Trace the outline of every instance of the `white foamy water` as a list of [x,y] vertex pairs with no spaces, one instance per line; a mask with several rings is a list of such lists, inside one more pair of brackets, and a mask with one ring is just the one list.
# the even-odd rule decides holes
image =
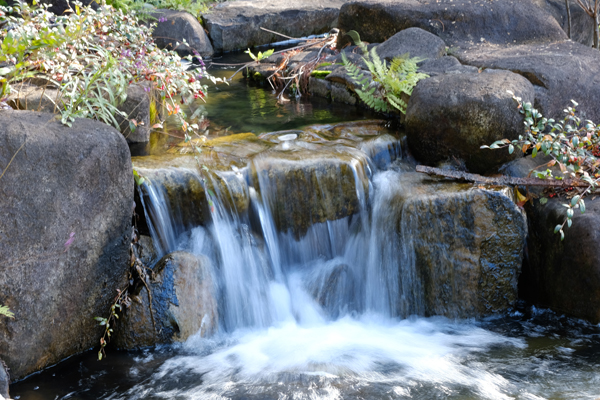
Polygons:
[[[512,384],[501,376],[485,370],[479,362],[474,361],[478,354],[492,347],[525,348],[524,340],[510,339],[483,329],[468,321],[453,322],[443,318],[413,318],[396,321],[374,315],[364,315],[357,319],[348,316],[332,322],[303,325],[290,321],[266,329],[254,330],[240,330],[214,339],[205,339],[198,336],[190,338],[183,347],[184,354],[166,361],[146,384],[139,385],[128,393],[127,399],[143,398],[151,392],[157,398],[206,399],[212,398],[305,399],[380,398],[409,398],[426,385],[450,392],[467,391],[481,398],[498,399],[510,399],[505,393],[513,391]],[[182,387],[161,391],[161,382],[182,381]]]

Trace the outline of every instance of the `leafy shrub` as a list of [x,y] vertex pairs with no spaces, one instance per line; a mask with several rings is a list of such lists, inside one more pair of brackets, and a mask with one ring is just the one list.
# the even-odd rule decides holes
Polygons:
[[[136,84],[144,85],[146,91],[155,93],[166,106],[169,114],[177,118],[187,140],[189,136],[200,132],[199,125],[194,121],[197,115],[187,116],[180,106],[205,97],[206,87],[199,80],[206,78],[218,81],[207,74],[199,54],[195,57],[200,63],[199,69],[191,70],[175,52],[157,48],[151,36],[152,27],[140,24],[135,12],[126,13],[106,5],[96,11],[89,7],[82,8],[78,3],[72,12],[62,16],[55,16],[47,10],[47,6],[30,6],[22,1],[16,8],[0,7],[0,25],[11,27],[1,31],[0,74],[0,102],[5,101],[14,84],[34,77],[43,79],[60,91],[60,98],[55,103],[61,114],[63,123],[69,125],[78,117],[97,119],[119,128],[115,115],[122,114],[117,108],[126,98],[128,86]],[[163,128],[160,122],[154,127]]]
[[[566,115],[561,122],[546,118],[528,102],[522,102],[522,99],[509,92],[517,103],[520,113],[525,115],[525,134],[514,140],[503,139],[483,148],[508,148],[509,153],[519,150],[525,153],[530,151],[533,158],[541,153],[552,158],[549,162],[542,165],[530,173],[541,179],[554,179],[561,180],[565,177],[585,184],[581,192],[573,192],[570,202],[563,204],[566,208],[567,214],[563,223],[555,226],[555,233],[559,233],[564,240],[563,226],[571,227],[574,209],[579,209],[582,214],[586,210],[584,196],[597,189],[600,178],[600,126],[589,120],[583,121],[576,114],[577,103],[572,100],[574,107],[567,107],[564,111]],[[556,176],[552,168],[557,166],[563,175]],[[543,196],[539,203],[544,204],[549,200]]]
[[418,68],[417,63],[423,60],[415,57],[411,59],[408,54],[393,59],[389,68],[386,61],[381,59],[373,47],[369,53],[367,46],[361,41],[357,32],[351,31],[348,33],[363,52],[363,59],[372,75],[373,80],[381,85],[379,89],[374,85],[370,85],[369,77],[365,77],[361,69],[349,61],[345,53],[342,53],[342,59],[345,69],[352,80],[361,87],[354,90],[361,100],[369,106],[379,112],[387,112],[394,109],[406,114],[407,103],[402,99],[403,95],[411,95],[414,88],[419,80],[430,76],[417,72]]

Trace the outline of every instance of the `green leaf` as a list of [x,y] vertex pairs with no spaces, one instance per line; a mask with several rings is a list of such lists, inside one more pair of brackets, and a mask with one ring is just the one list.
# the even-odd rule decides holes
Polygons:
[[573,210],[574,209],[570,208],[567,211],[567,216],[569,219],[573,217]]
[[548,198],[544,197],[541,197],[539,201],[541,205],[545,205],[548,201]]
[[103,357],[103,355],[101,349],[98,353],[98,361],[101,361]]
[[577,195],[573,197],[571,201],[571,205],[574,206],[575,206],[581,197],[580,195]]
[[564,239],[564,233],[562,229],[560,230],[561,240],[562,242]]
[[554,230],[555,235],[558,232],[562,229],[562,225],[561,224],[557,224]]
[[585,203],[583,199],[581,199],[579,204],[580,206],[580,210],[582,214],[585,212],[586,208]]
[[508,147],[509,154],[512,154],[514,151],[514,147],[511,143]]

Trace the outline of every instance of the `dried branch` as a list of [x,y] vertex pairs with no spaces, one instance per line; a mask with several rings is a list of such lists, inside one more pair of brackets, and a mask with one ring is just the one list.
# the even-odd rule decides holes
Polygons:
[[435,175],[464,181],[494,185],[515,186],[534,186],[560,188],[579,187],[587,188],[591,185],[581,180],[567,179],[563,180],[549,179],[543,179],[527,177],[528,178],[513,177],[504,175],[496,177],[486,177],[476,174],[459,171],[442,169],[420,165],[416,167],[416,171],[430,175]]

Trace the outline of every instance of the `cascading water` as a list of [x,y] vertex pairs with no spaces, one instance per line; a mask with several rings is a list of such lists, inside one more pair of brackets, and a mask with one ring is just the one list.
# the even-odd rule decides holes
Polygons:
[[[399,227],[396,215],[406,211],[397,201],[398,193],[409,189],[401,187],[402,163],[383,171],[400,155],[396,142],[374,162],[368,151],[352,149],[347,181],[351,183],[357,208],[351,215],[332,220],[316,221],[317,214],[333,215],[331,196],[345,196],[342,180],[343,166],[333,168],[340,181],[331,185],[322,169],[310,170],[293,176],[292,185],[312,183],[296,189],[304,192],[300,197],[309,203],[318,202],[326,210],[309,208],[304,218],[311,221],[304,230],[291,228],[282,232],[279,226],[291,226],[293,217],[301,204],[281,204],[286,187],[276,180],[282,178],[268,169],[270,161],[258,156],[245,168],[232,171],[213,171],[207,174],[207,201],[210,205],[210,222],[181,234],[175,242],[170,239],[172,232],[184,232],[177,220],[158,213],[163,210],[160,183],[152,183],[153,190],[144,192],[146,214],[154,223],[151,231],[155,242],[169,244],[161,251],[185,250],[210,257],[215,268],[220,304],[220,332],[213,338],[191,337],[184,346],[185,355],[168,360],[147,384],[139,384],[127,392],[126,398],[167,398],[198,399],[245,398],[268,399],[413,397],[433,386],[440,386],[449,392],[466,391],[487,398],[506,398],[502,393],[510,384],[494,374],[479,374],[476,366],[459,362],[494,344],[522,349],[523,342],[486,331],[474,324],[457,324],[444,319],[424,320],[413,316],[425,314],[422,284],[416,268],[412,237],[415,226],[414,215],[403,215]],[[281,143],[279,147],[289,151],[302,150],[307,144]],[[160,384],[164,379],[178,382],[177,388]],[[248,206],[238,210],[232,197],[237,199]]]

